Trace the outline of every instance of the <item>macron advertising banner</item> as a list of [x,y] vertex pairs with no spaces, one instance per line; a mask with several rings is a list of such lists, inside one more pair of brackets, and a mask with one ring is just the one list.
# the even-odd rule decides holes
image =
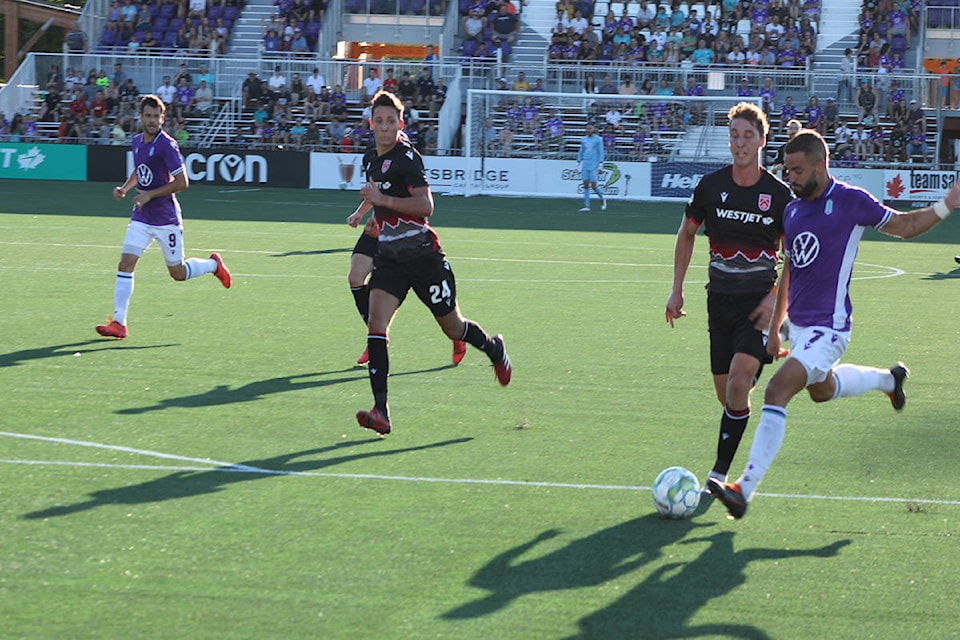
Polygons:
[[12,143],[2,142],[0,146],[0,178],[50,180],[83,181],[87,179],[87,148],[82,145],[72,145],[25,143]]
[[[260,186],[296,188],[308,188],[310,171],[310,154],[287,151],[278,151],[231,149],[195,149],[183,148],[181,151],[190,183],[235,186]],[[126,147],[126,176],[133,172],[133,155],[130,149]]]

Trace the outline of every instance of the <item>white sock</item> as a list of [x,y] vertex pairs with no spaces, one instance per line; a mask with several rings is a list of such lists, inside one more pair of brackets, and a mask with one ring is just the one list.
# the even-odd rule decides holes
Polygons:
[[871,367],[867,367],[851,364],[839,364],[833,371],[837,387],[833,398],[857,396],[872,390],[878,390],[888,393],[894,391],[895,381],[891,371]]
[[748,464],[743,474],[737,482],[745,499],[749,500],[776,456],[783,442],[785,433],[786,413],[785,408],[773,405],[763,405],[760,422],[757,427],[751,447]]
[[114,309],[113,320],[124,326],[126,325],[126,317],[130,299],[134,289],[134,274],[131,272],[126,272],[118,271],[115,284],[114,301]]
[[211,258],[207,259],[189,258],[185,262],[187,273],[186,279],[188,280],[198,276],[214,273],[217,268],[217,262]]

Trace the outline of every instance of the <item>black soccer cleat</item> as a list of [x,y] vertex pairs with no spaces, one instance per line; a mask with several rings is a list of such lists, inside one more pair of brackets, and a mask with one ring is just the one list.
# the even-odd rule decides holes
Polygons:
[[728,516],[733,519],[741,519],[745,514],[747,507],[747,503],[737,483],[720,483],[713,479],[709,479],[707,485],[708,491],[727,508]]
[[897,362],[894,366],[890,368],[890,373],[893,375],[895,384],[893,392],[887,394],[891,401],[892,405],[895,410],[900,411],[904,408],[906,399],[903,387],[904,382],[909,376],[909,371],[902,362]]

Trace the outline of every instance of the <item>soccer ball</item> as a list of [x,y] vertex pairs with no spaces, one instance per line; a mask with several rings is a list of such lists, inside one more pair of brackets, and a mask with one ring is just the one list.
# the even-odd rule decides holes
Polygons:
[[691,516],[698,506],[700,498],[700,486],[696,476],[690,471],[680,466],[673,466],[662,471],[653,482],[652,495],[657,511],[666,518],[679,519]]

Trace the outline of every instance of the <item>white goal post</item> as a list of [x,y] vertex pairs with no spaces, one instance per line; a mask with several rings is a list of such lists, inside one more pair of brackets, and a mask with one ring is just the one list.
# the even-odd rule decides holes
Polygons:
[[[608,136],[609,145],[599,179],[609,197],[639,200],[658,199],[656,186],[677,164],[695,164],[707,167],[730,163],[727,112],[741,101],[762,105],[761,97],[636,95],[508,91],[470,89],[468,94],[463,143],[466,166],[465,195],[581,197],[582,184],[574,162],[588,120],[597,122],[597,134]],[[779,132],[779,120],[771,124],[771,134]],[[609,119],[617,124],[608,127],[607,111],[616,110]],[[667,192],[662,199],[685,197]],[[562,134],[556,126],[556,117],[562,122]]]

